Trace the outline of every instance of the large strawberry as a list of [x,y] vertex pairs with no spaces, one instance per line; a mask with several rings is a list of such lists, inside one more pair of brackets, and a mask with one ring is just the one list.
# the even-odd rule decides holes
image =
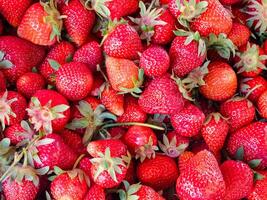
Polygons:
[[182,153],[179,157],[178,162],[179,172],[182,173],[186,168],[187,170],[187,165],[191,158],[193,158],[195,154],[193,152],[189,151],[186,151]]
[[228,37],[233,43],[236,47],[240,47],[246,44],[249,40],[250,34],[251,34],[249,28],[243,24],[238,22],[235,22],[234,20],[233,24],[232,29],[228,36]]
[[219,200],[224,198],[225,192],[225,188],[226,188],[224,180],[216,159],[213,154],[206,150],[203,150],[190,159],[187,164],[185,169],[182,172],[177,180],[176,189],[179,199],[189,199],[193,200],[206,199],[210,199]]
[[262,93],[258,100],[257,105],[257,106],[259,110],[260,115],[264,118],[266,119],[267,117],[267,90],[263,93]]
[[33,44],[23,39],[13,36],[3,36],[1,37],[0,38],[0,69],[3,69],[3,72],[6,78],[9,82],[13,83],[22,75],[27,72],[30,72],[34,66],[38,65],[43,59],[45,55],[45,52],[43,48],[39,46]]
[[254,187],[249,196],[248,197],[249,200],[263,200],[267,198],[267,172],[266,170],[264,171],[259,171],[258,173],[262,175],[262,176],[264,176],[259,179],[255,181]]

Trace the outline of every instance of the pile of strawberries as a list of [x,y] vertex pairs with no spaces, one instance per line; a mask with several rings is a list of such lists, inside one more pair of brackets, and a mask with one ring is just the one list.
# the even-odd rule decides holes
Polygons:
[[0,189],[1,200],[148,200],[267,200],[267,194],[267,0],[40,0],[0,0]]

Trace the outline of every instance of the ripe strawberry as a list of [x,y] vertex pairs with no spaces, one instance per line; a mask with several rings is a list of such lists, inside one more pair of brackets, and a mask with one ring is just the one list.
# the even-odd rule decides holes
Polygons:
[[71,0],[61,8],[61,11],[62,15],[68,16],[64,20],[64,25],[71,40],[79,46],[80,46],[85,43],[89,34],[95,23],[95,14],[96,13],[91,10],[86,9],[79,0]]
[[97,41],[92,41],[90,42],[89,42],[80,47],[75,53],[73,59],[73,61],[80,62],[87,64],[91,71],[95,71],[98,64],[99,65],[102,63],[103,59],[102,51],[100,46]]
[[[249,40],[250,35],[250,31],[248,27],[239,22],[233,22],[232,30],[231,31],[228,35],[228,37],[233,43],[236,47],[240,47],[246,44]],[[231,1],[233,0],[229,0]]]
[[56,177],[52,182],[50,188],[53,199],[57,200],[66,199],[79,200],[83,200],[85,197],[88,190],[88,186],[86,180],[86,178],[83,171],[78,169],[73,169],[73,170],[65,172],[63,172]]
[[193,158],[195,154],[189,151],[186,151],[184,152],[179,156],[178,161],[178,166],[180,173],[183,173],[184,170],[187,169],[187,165],[191,158]]
[[200,93],[205,97],[208,99],[215,101],[222,101],[226,100],[230,98],[235,94],[237,87],[237,78],[235,73],[231,66],[230,67],[227,63],[221,62],[211,62],[208,67],[209,73],[204,77],[205,85],[201,86],[200,87]]
[[95,184],[91,186],[88,191],[84,199],[85,200],[106,200],[105,195],[106,197],[104,189],[96,184]]
[[249,15],[245,12],[243,12],[239,5],[235,5],[237,6],[232,6],[232,9],[231,10],[233,15],[235,19],[235,21],[237,21],[245,25],[246,25],[247,21],[249,17]]
[[25,39],[30,41],[35,44],[42,45],[53,45],[60,37],[61,31],[63,24],[61,16],[56,7],[54,0],[50,0],[50,1],[45,3],[41,2],[35,3],[30,6],[25,13],[18,28],[17,32],[18,36]]
[[240,53],[237,53],[236,57],[234,58],[235,66],[238,70],[238,73],[245,77],[254,77],[258,75],[262,72],[263,69],[266,69],[265,65],[267,57],[267,55],[264,55],[264,52],[262,48],[255,44],[250,44],[249,42],[246,44],[239,48]]
[[51,48],[42,64],[39,68],[40,73],[41,73],[46,80],[51,84],[55,82],[53,75],[54,76],[56,72],[56,70],[50,65],[53,65],[53,61],[55,61],[59,64],[62,65],[64,64],[73,56],[75,49],[72,44],[66,41],[63,41],[55,45]]
[[16,85],[18,92],[19,92],[25,96],[25,97],[30,98],[39,90],[43,89],[45,86],[45,81],[43,77],[40,74],[29,72],[23,75],[17,80]]
[[178,168],[174,160],[171,158],[167,156],[161,155],[156,155],[155,158],[151,159],[147,159],[142,163],[138,164],[136,173],[138,178],[141,183],[149,186],[156,190],[156,191],[165,189],[170,187],[174,184],[178,177]]
[[[267,90],[267,83],[265,79],[261,76],[255,76],[257,77],[245,78],[241,79],[240,84],[240,92],[244,95],[248,95],[248,99],[253,102],[257,102],[258,99],[263,92]],[[249,95],[247,94],[250,93]]]
[[231,132],[232,132],[251,123],[253,120],[255,116],[255,108],[251,102],[247,99],[242,97],[235,96],[237,97],[232,98],[221,104],[220,108],[220,112],[225,118],[226,116],[229,126]]
[[93,84],[90,94],[92,96],[102,96],[100,95],[103,89],[103,88],[102,84],[103,85],[105,81],[102,74],[100,72],[96,72],[93,74],[94,80]]
[[63,130],[68,121],[70,117],[70,112],[69,105],[66,99],[60,94],[55,91],[51,90],[38,90],[31,99],[31,102],[29,103],[29,107],[27,110],[29,118],[29,121],[34,125],[34,129],[37,131],[41,130],[45,133],[51,133],[54,131],[58,131]]
[[227,6],[236,4],[241,3],[243,2],[240,0],[221,0],[219,1],[223,4],[221,5]]
[[3,73],[0,71],[0,92],[4,92],[6,89],[6,81]]
[[88,177],[90,178],[90,181],[93,180],[93,177],[91,177],[91,173],[90,172],[92,164],[90,160],[91,157],[83,157],[79,163],[78,168],[79,166],[79,170],[80,168],[87,176]]
[[16,92],[12,91],[6,91],[4,92],[0,92],[0,109],[1,107],[0,114],[0,122],[3,130],[5,129],[5,125],[13,125],[19,123],[25,118],[27,105],[26,99],[20,94]]
[[190,199],[194,200],[201,199],[223,199],[225,192],[225,183],[223,179],[223,176],[220,170],[217,162],[213,154],[206,150],[203,150],[190,159],[187,164],[185,169],[182,172],[177,180],[176,189],[179,199]]
[[211,151],[215,153],[221,150],[224,145],[225,140],[228,133],[229,127],[226,120],[219,114],[221,113],[211,113],[206,119],[206,120],[203,126],[202,125],[201,133],[206,143]]
[[115,58],[133,59],[137,59],[138,57],[138,52],[142,52],[142,47],[141,40],[138,34],[135,30],[134,28],[127,24],[118,24],[113,27],[109,27],[108,34],[107,32],[106,38],[103,44],[104,51],[108,56],[117,57]]
[[161,77],[158,77],[151,81],[141,95],[138,102],[140,106],[146,113],[153,114],[171,114],[176,113],[182,110],[184,105],[184,100],[177,86],[173,80],[172,80],[168,74]]
[[4,31],[4,26],[3,21],[0,17],[0,35],[2,35]]
[[245,127],[242,128],[235,132],[230,135],[227,146],[227,150],[232,157],[236,154],[237,150],[243,147],[244,151],[244,162],[248,162],[254,159],[262,159],[262,160],[258,168],[264,169],[267,165],[266,150],[266,131],[267,123],[263,122],[254,122]]
[[88,68],[86,64],[77,62],[72,62],[62,65],[56,73],[56,86],[58,91],[68,99],[72,101],[75,101],[80,100],[87,96],[90,92],[92,87],[93,82],[93,78],[92,73]]
[[262,179],[256,180],[255,185],[254,183],[254,187],[253,189],[248,197],[248,200],[265,200],[263,199],[267,198],[267,174],[266,170],[265,171],[261,171],[257,172],[264,176]]
[[44,48],[41,47],[33,44],[27,41],[14,36],[1,36],[0,39],[0,68],[4,70],[1,72],[3,72],[6,78],[9,82],[13,83],[22,75],[27,72],[31,71],[32,67],[38,65],[43,59],[45,55],[45,53]]
[[10,24],[14,27],[16,27],[19,25],[22,18],[24,14],[33,1],[31,0],[25,0],[21,1],[11,0],[1,0],[0,3],[0,12],[2,15],[8,22]]
[[189,137],[190,137],[194,136],[198,134],[203,124],[205,119],[205,115],[204,114],[199,108],[192,104],[189,104],[185,106],[184,109],[179,112],[179,113],[171,115],[171,123],[174,128],[175,131],[182,136]]
[[168,71],[170,63],[170,59],[168,53],[162,47],[158,46],[152,46],[147,49],[141,54],[140,61],[140,66],[144,71],[145,75],[153,77],[156,76],[161,76],[165,74]]
[[224,199],[234,200],[237,199],[241,199],[247,197],[250,193],[252,189],[253,185],[253,172],[248,165],[244,163],[239,161],[227,160],[220,167],[221,171],[223,175],[226,187],[226,193]]
[[125,179],[123,179],[131,184],[135,183],[136,181],[136,164],[134,159],[133,158],[130,162],[130,164],[128,164],[127,173],[126,171]]
[[257,102],[257,106],[260,114],[263,118],[267,118],[267,90],[263,93],[262,93]]
[[128,130],[123,127],[113,127],[108,130],[109,136],[110,138],[117,139],[121,139],[121,138],[127,131]]

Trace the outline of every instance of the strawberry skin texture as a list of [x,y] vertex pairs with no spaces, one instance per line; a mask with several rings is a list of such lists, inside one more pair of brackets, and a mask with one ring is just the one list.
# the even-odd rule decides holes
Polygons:
[[160,114],[171,114],[176,113],[182,110],[184,106],[184,100],[177,86],[173,80],[172,80],[168,74],[165,75],[161,77],[158,77],[151,81],[139,98],[138,102],[140,106],[146,113],[153,114],[159,113]]
[[202,55],[198,55],[198,42],[194,41],[190,42],[187,46],[185,43],[187,37],[181,36],[177,36],[173,41],[170,48],[169,52],[171,63],[171,67],[176,75],[180,77],[182,77],[186,75],[194,69],[202,65],[206,57],[206,54]]
[[225,183],[216,159],[213,154],[206,150],[203,150],[195,155],[195,156],[191,158],[187,164],[187,168],[182,172],[177,180],[176,189],[179,199],[202,200],[206,199],[215,200],[220,200],[224,198],[225,192]]
[[85,200],[104,200],[106,199],[105,194],[105,193],[104,189],[96,184],[95,184],[91,186],[86,195],[84,199]]
[[81,169],[90,179],[91,184],[93,180],[93,177],[91,176],[91,172],[90,174],[92,164],[90,160],[90,157],[85,157],[81,159],[81,162],[80,160],[78,167],[79,165],[79,169]]
[[6,200],[17,200],[15,199],[24,200],[35,200],[37,196],[37,194],[39,190],[39,184],[37,187],[34,185],[32,181],[30,181],[23,179],[21,183],[16,182],[18,181],[11,181],[10,183],[8,179],[2,183],[3,194],[4,193]]
[[56,73],[56,86],[58,91],[68,99],[72,101],[75,101],[80,100],[87,96],[90,92],[93,84],[93,77],[92,73],[88,68],[86,64],[77,62],[71,62],[63,65],[62,65]]
[[83,6],[79,0],[69,0],[68,5],[64,5],[61,10],[61,14],[67,16],[67,17],[64,21],[64,25],[70,37],[73,42],[80,46],[85,43],[89,34],[95,23],[95,13],[92,11],[87,9]]
[[152,188],[148,186],[142,185],[141,188],[134,194],[138,196],[138,200],[163,200],[165,199]]
[[267,150],[266,145],[267,145],[266,141],[267,133],[266,131],[267,123],[263,122],[254,122],[247,126],[242,128],[235,132],[230,135],[227,146],[227,150],[229,153],[233,158],[239,148],[243,146],[244,150],[244,162],[248,162],[254,159],[262,159],[262,160],[258,168],[263,169],[267,167],[267,157],[266,159]]
[[226,160],[220,167],[221,170],[225,181],[226,187],[226,194],[224,198],[226,200],[232,200],[241,199],[247,197],[251,191],[253,186],[253,172],[248,165],[242,162],[230,160]]
[[195,154],[189,151],[186,151],[184,152],[179,156],[178,161],[179,172],[182,173],[187,167],[188,161],[193,157],[194,157]]
[[218,0],[207,0],[208,3],[207,10],[198,17],[193,20],[190,24],[191,29],[199,32],[201,36],[205,37],[212,33],[216,35],[219,35],[220,33],[224,33],[227,35],[229,34],[232,28],[232,21],[231,16],[228,12]]
[[171,123],[174,128],[175,132],[176,132],[182,136],[189,137],[190,137],[194,136],[198,134],[203,124],[205,119],[205,115],[204,114],[199,108],[192,104],[189,104],[182,110],[178,113],[171,116]]
[[22,18],[28,7],[31,5],[32,1],[33,0],[24,0],[20,1],[12,0],[1,0],[0,3],[0,12],[3,16],[8,22],[10,24],[14,27],[16,27],[19,25]]
[[0,92],[4,92],[6,89],[6,80],[4,75],[0,70]]
[[138,178],[141,183],[149,186],[156,190],[156,191],[165,189],[174,185],[178,177],[178,168],[174,160],[171,158],[167,156],[161,155],[156,155],[155,158],[149,159],[145,159],[143,163],[138,164],[136,173]]
[[25,131],[21,126],[21,124],[20,123],[7,127],[9,128],[5,129],[4,133],[5,137],[9,138],[11,143],[11,144],[16,145],[20,142],[24,140],[25,139],[31,139],[32,135],[28,135],[18,134],[19,133],[24,133]]
[[267,90],[262,94],[261,95],[258,100],[257,104],[259,111],[260,115],[264,118],[266,119],[267,117]]
[[13,36],[1,36],[0,39],[0,51],[4,52],[5,56],[4,57],[5,60],[9,60],[13,65],[11,69],[3,69],[2,73],[3,72],[6,78],[9,82],[13,83],[22,75],[27,72],[30,72],[33,66],[37,66],[43,59],[45,55],[45,51],[44,48],[33,44],[23,39]]
[[208,65],[209,72],[204,78],[204,80],[206,84],[200,87],[200,93],[206,98],[215,101],[222,101],[226,100],[230,98],[235,94],[237,87],[237,78],[235,73],[231,66],[230,67],[227,63],[221,62],[213,62]]
[[81,182],[77,176],[72,179],[65,171],[65,173],[58,175],[52,182],[50,188],[52,196],[55,200],[67,199],[78,200],[83,200],[87,192],[88,188],[88,187],[86,182],[84,178]]
[[265,176],[264,178],[260,180],[256,180],[255,185],[254,183],[254,187],[251,193],[248,197],[248,200],[265,200],[267,197],[267,171],[261,171],[257,172],[259,173],[264,176]]
[[142,47],[141,40],[138,34],[134,28],[127,24],[120,24],[122,25],[117,25],[113,30],[113,31],[109,33],[103,45],[104,52],[109,56],[115,57],[117,58],[132,59],[130,60],[136,59],[139,57],[137,53],[142,51]]
[[249,28],[246,26],[238,22],[233,22],[233,23],[232,29],[228,36],[228,38],[232,41],[235,46],[240,47],[246,44],[249,40],[250,34],[251,34]]

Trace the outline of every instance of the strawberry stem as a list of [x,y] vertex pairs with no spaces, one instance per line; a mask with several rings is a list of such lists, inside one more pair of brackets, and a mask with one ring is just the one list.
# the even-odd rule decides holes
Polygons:
[[101,129],[103,129],[119,126],[135,126],[133,125],[147,127],[157,130],[165,130],[165,128],[163,127],[158,126],[151,124],[142,123],[136,122],[128,122],[126,123],[120,123],[108,124],[104,125]]

